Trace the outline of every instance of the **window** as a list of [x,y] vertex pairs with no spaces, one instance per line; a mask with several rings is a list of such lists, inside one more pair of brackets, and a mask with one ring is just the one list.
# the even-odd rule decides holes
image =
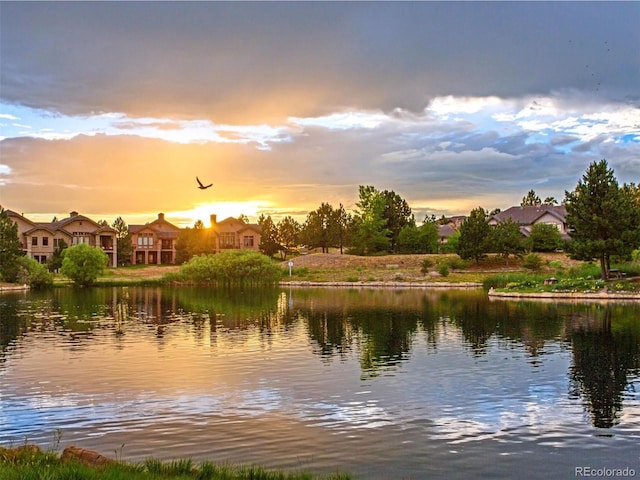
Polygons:
[[38,237],[34,236],[33,236],[31,240],[32,247],[33,246],[38,246]]
[[48,246],[48,243],[49,237],[46,237],[46,236],[42,238],[42,245],[44,246]]
[[85,244],[89,244],[90,242],[89,235],[91,235],[87,232],[73,232],[72,245]]
[[221,236],[220,243],[222,248],[233,248],[235,244],[235,234],[233,233],[222,233]]
[[142,234],[138,234],[137,242],[138,244],[138,248],[146,248],[153,247],[154,240],[153,235],[152,233],[140,233]]
[[243,239],[243,245],[246,247],[253,247],[254,245],[254,236],[244,236]]

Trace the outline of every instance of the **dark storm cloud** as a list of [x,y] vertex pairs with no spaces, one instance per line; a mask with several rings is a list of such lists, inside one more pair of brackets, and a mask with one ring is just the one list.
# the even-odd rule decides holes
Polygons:
[[463,2],[459,3],[431,2],[257,2],[1,2],[1,96],[4,101],[73,114],[85,114],[92,111],[125,112],[130,115],[183,118],[210,118],[220,122],[322,114],[342,108],[392,109],[398,107],[420,112],[432,96],[454,95],[511,97],[573,88],[619,100],[638,98],[640,28],[640,2],[583,2]]

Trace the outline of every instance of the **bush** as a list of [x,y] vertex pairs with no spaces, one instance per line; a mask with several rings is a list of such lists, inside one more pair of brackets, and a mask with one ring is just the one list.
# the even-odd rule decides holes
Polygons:
[[539,254],[532,253],[525,256],[521,265],[525,268],[533,271],[537,271],[542,267],[543,261]]
[[32,288],[45,288],[53,285],[53,275],[49,273],[45,265],[43,265],[31,258],[27,257],[20,257],[18,260],[19,267],[18,276],[18,283],[28,284]]
[[421,265],[421,272],[426,275],[429,271],[434,265],[434,261],[430,258],[426,258],[422,260]]
[[438,272],[440,275],[445,277],[449,275],[449,265],[446,263],[442,263],[438,268]]
[[228,285],[264,285],[277,283],[282,276],[283,272],[279,266],[271,261],[268,256],[254,251],[242,250],[227,250],[216,254],[207,254],[195,256],[181,266],[180,273],[182,280],[198,283]]
[[79,244],[63,250],[62,255],[62,264],[61,273],[72,280],[77,286],[89,286],[95,283],[98,276],[102,273],[108,262],[108,256],[101,249],[84,244]]

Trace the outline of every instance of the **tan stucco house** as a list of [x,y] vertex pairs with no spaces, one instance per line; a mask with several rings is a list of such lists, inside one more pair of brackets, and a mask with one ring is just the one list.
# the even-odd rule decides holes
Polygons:
[[261,230],[258,224],[245,223],[242,219],[238,219],[230,217],[217,223],[217,215],[211,215],[210,219],[212,228],[214,232],[215,244],[215,252],[227,249],[241,249],[258,250],[261,239]]
[[[159,213],[157,219],[144,225],[129,225],[132,241],[132,264],[174,264],[176,260],[176,242],[182,229],[167,221],[163,213]],[[228,249],[243,249],[258,250],[261,238],[260,233],[260,227],[256,224],[245,223],[242,219],[230,217],[217,223],[216,215],[210,215],[210,228],[213,233],[214,244],[212,253]]]
[[132,241],[132,256],[131,260],[132,264],[174,264],[176,257],[176,241],[180,232],[182,229],[165,220],[164,213],[159,213],[157,219],[144,225],[130,225],[129,230]]
[[24,216],[13,211],[7,210],[9,217],[17,224],[19,237],[22,244],[22,248],[26,255],[41,263],[46,263],[63,240],[69,247],[79,244],[86,244],[102,249],[108,256],[110,266],[117,266],[117,232],[111,227],[102,225],[89,218],[74,211],[67,218],[51,222],[33,222]]

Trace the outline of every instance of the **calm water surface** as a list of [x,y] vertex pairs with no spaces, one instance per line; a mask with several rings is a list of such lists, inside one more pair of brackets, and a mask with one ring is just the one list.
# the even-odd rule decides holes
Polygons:
[[314,289],[222,292],[184,288],[98,288],[86,290],[58,289],[45,293],[5,293],[0,296],[0,444],[4,446],[28,441],[51,449],[57,431],[62,433],[61,447],[73,443],[130,461],[184,457],[236,463],[255,463],[270,467],[326,474],[341,470],[363,479],[440,478],[575,478],[575,467],[634,469],[640,478],[640,312],[639,304],[571,304],[489,301],[483,291]]

